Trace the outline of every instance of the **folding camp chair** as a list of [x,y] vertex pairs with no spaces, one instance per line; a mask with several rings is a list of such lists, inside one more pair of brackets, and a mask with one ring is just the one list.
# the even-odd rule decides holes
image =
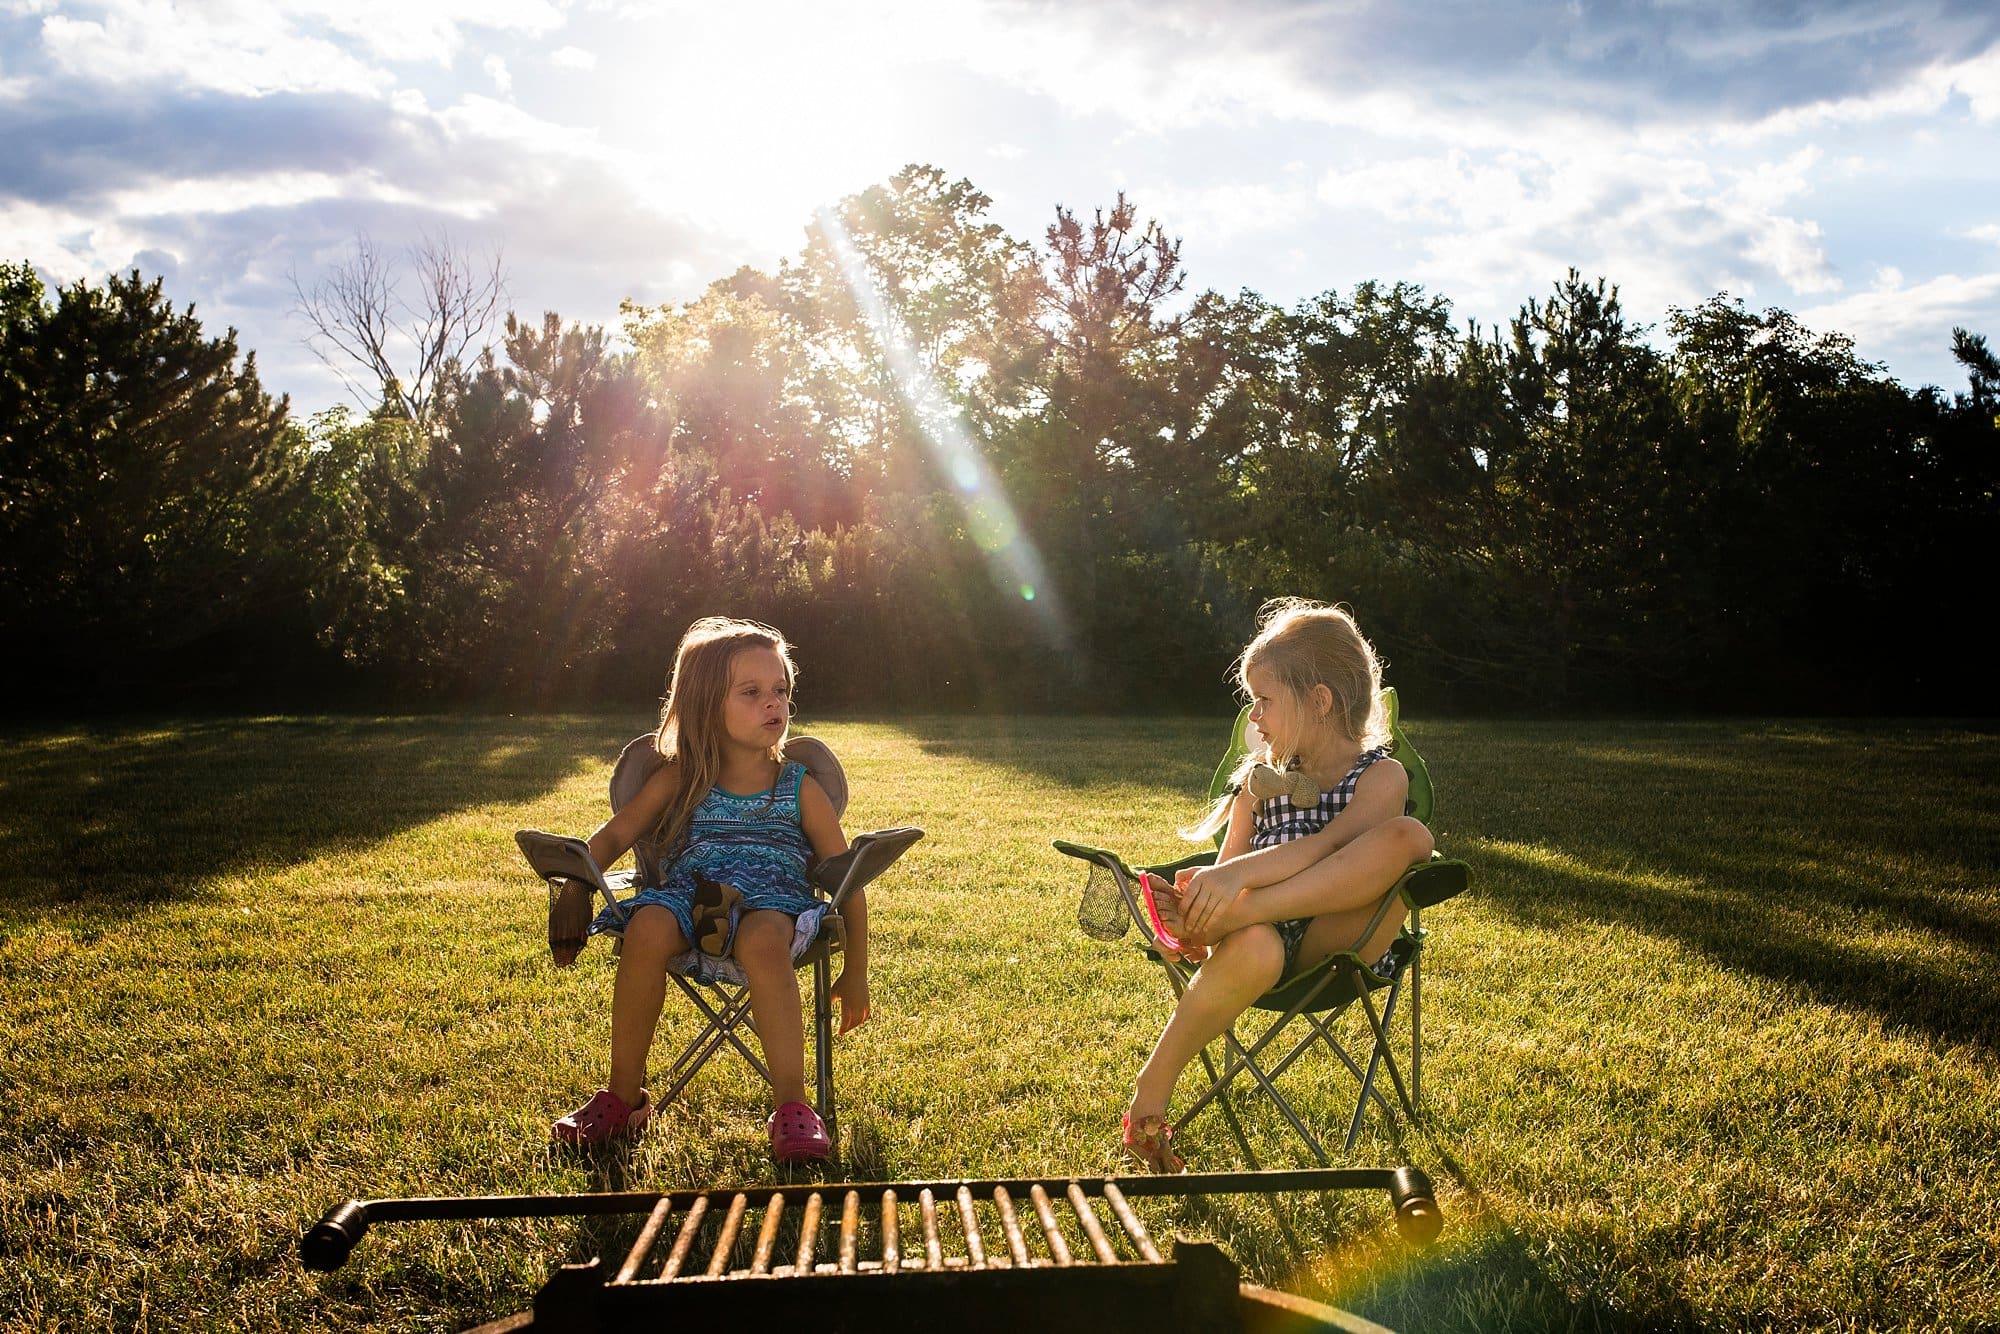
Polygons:
[[[1387,894],[1351,949],[1338,952],[1267,991],[1221,1039],[1224,1060],[1219,1068],[1207,1049],[1200,1054],[1209,1082],[1173,1119],[1179,1130],[1210,1103],[1218,1101],[1245,1156],[1254,1156],[1241,1126],[1222,1097],[1236,1078],[1247,1073],[1265,1093],[1322,1166],[1330,1161],[1317,1136],[1275,1084],[1279,1076],[1321,1043],[1357,1082],[1358,1092],[1344,1146],[1351,1152],[1372,1101],[1394,1127],[1395,1111],[1377,1085],[1377,1074],[1385,1068],[1404,1112],[1413,1123],[1420,1119],[1422,1014],[1421,959],[1428,935],[1420,914],[1467,888],[1467,865],[1434,854],[1431,860],[1411,867]],[[1163,966],[1177,1003],[1196,970],[1162,948],[1139,896],[1138,873],[1149,872],[1171,882],[1178,870],[1212,864],[1216,854],[1210,849],[1167,864],[1135,867],[1108,850],[1057,839],[1055,849],[1088,862],[1092,867],[1078,915],[1085,932],[1101,939],[1120,939],[1136,923],[1145,953]],[[1396,691],[1382,690],[1391,732],[1391,751],[1409,773],[1407,813],[1429,824],[1435,792],[1423,760],[1401,729]],[[1409,914],[1391,949],[1393,968],[1385,978],[1357,951],[1374,935],[1398,902]],[[1229,746],[1210,783],[1210,800],[1221,798],[1246,750],[1247,707],[1237,715]],[[1356,1002],[1366,1016],[1369,1050],[1365,1069],[1342,1042],[1334,1020]],[[1391,1031],[1407,983],[1410,1056],[1407,1084],[1392,1046]],[[1304,1034],[1274,1062],[1263,1055],[1296,1019],[1306,1025]],[[1252,1011],[1277,1016],[1247,1044],[1237,1033]]]
[[[838,1123],[832,1064],[833,1028],[832,959],[844,949],[844,924],[838,910],[849,896],[879,876],[924,834],[921,828],[902,826],[853,836],[848,850],[819,864],[809,876],[813,887],[831,902],[816,937],[796,961],[797,968],[813,968],[813,1038],[815,1050],[816,1107],[832,1144],[838,1148]],[[704,1018],[703,1028],[658,1076],[653,1098],[656,1108],[671,1103],[712,1056],[727,1046],[741,1056],[767,1084],[772,1077],[760,1055],[739,1035],[739,1028],[752,1027],[748,984],[727,978],[700,979],[670,967],[669,975]],[[614,813],[636,796],[661,762],[652,732],[635,738],[623,748],[610,778],[609,799]],[[849,793],[844,771],[830,749],[816,738],[795,735],[784,745],[785,758],[802,763],[828,794],[837,816],[844,815]],[[643,838],[633,848],[634,869],[602,876],[604,894],[616,905],[617,896],[664,883],[664,849]],[[551,881],[564,872],[558,864],[539,858],[523,836],[523,851]],[[622,932],[613,929],[613,953],[620,949]]]

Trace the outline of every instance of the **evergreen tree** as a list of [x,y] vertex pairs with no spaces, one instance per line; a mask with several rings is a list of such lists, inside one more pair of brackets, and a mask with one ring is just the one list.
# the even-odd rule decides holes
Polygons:
[[297,546],[298,505],[308,461],[301,435],[287,429],[287,405],[261,390],[252,354],[239,365],[234,332],[206,338],[192,309],[175,311],[160,286],[134,272],[96,287],[77,282],[50,297],[27,265],[0,265],[0,621],[17,677],[115,689],[187,670],[210,676],[228,664],[199,661],[204,644],[220,655],[224,635],[280,610],[307,582],[313,553]]

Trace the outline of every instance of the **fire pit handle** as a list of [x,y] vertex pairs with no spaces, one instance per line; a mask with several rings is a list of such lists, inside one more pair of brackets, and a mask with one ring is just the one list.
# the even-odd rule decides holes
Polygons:
[[301,1261],[308,1270],[329,1272],[341,1267],[368,1228],[367,1207],[357,1200],[351,1200],[329,1210],[325,1216],[302,1235],[299,1244]]
[[1432,1184],[1426,1174],[1414,1167],[1405,1166],[1395,1170],[1391,1178],[1390,1193],[1398,1231],[1405,1241],[1414,1246],[1428,1246],[1439,1236],[1443,1225],[1443,1217],[1434,1198]]

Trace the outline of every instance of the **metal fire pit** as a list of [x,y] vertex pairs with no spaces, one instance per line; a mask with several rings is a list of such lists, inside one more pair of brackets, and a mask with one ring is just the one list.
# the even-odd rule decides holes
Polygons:
[[[823,1331],[999,1331],[1018,1334],[1026,1321],[1036,1334],[1202,1331],[1376,1330],[1377,1326],[1343,1311],[1241,1282],[1235,1262],[1214,1245],[1176,1238],[1164,1256],[1131,1206],[1132,1197],[1354,1190],[1386,1191],[1401,1236],[1419,1246],[1434,1240],[1443,1224],[1427,1176],[1413,1167],[1152,1176],[790,1185],[670,1192],[356,1200],[337,1206],[300,1238],[301,1258],[308,1269],[336,1270],[373,1223],[600,1215],[646,1215],[635,1242],[615,1272],[596,1260],[560,1268],[536,1294],[532,1310],[480,1327],[484,1333],[622,1330],[636,1321],[726,1321],[748,1330],[800,1319]],[[905,1211],[914,1211],[916,1229],[905,1230]]]

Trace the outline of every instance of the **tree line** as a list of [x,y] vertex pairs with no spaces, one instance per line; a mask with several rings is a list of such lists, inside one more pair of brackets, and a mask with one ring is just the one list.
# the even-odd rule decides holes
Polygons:
[[1457,323],[1447,299],[1407,283],[1366,282],[1283,309],[1252,293],[1190,292],[1178,241],[1123,199],[1087,214],[1060,209],[1037,244],[1006,235],[972,183],[916,166],[825,211],[775,273],[743,268],[681,305],[625,307],[622,331],[509,315],[482,353],[433,361],[415,386],[379,366],[380,408],[296,416],[261,386],[254,361],[139,273],[47,291],[29,264],[0,264],[0,612],[15,710],[183,700],[622,707],[658,694],[672,645],[693,617],[721,610],[771,621],[798,642],[808,709],[1116,711],[1224,707],[1227,667],[1264,597],[1296,593],[1351,605],[1390,663],[1390,676],[1422,710],[1900,712],[1983,711],[1964,628],[1990,601],[1979,581],[1995,527],[2000,364],[1980,334],[1953,331],[1966,390],[1905,389],[1841,337],[1720,294],[1650,330],[1628,322],[1612,284],[1571,271],[1499,328]]

